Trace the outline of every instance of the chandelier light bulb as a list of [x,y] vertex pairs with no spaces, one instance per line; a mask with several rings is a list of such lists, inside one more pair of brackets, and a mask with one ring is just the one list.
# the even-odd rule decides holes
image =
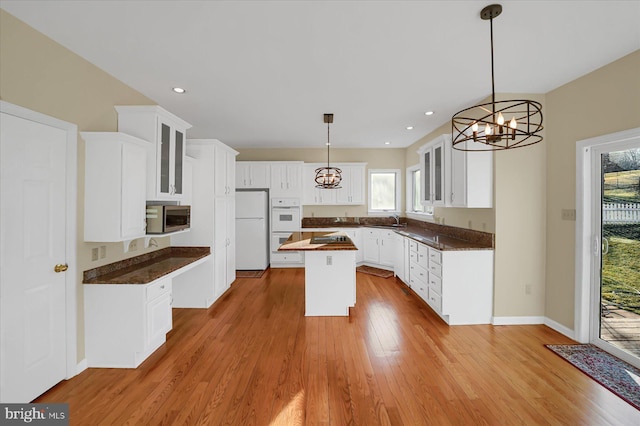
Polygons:
[[485,132],[484,130],[485,135],[489,136],[490,135],[492,134],[492,130],[491,126],[487,123],[485,127]]
[[497,120],[497,124],[500,126],[504,125],[505,120],[501,112],[499,112],[498,115]]
[[512,129],[516,129],[517,127],[517,122],[514,116],[510,121],[509,123],[509,127]]
[[476,122],[474,122],[472,126],[472,130],[473,132],[477,132],[478,130],[478,123]]

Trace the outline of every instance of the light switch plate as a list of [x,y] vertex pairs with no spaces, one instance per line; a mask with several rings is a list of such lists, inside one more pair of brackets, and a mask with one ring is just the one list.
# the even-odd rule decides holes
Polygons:
[[562,209],[561,212],[561,219],[564,220],[575,221],[576,219],[576,210],[574,209]]

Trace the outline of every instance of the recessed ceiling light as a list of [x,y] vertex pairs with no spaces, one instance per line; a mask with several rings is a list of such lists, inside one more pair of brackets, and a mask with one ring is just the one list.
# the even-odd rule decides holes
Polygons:
[[409,130],[413,130],[414,127],[412,126],[407,126],[406,129]]
[[388,141],[387,141],[383,143],[386,145],[390,145],[392,143]]
[[428,111],[424,113],[426,114],[424,115],[429,116],[434,114],[434,112],[432,111]]
[[172,90],[176,93],[177,93],[181,94],[186,92],[186,90],[182,88],[178,87],[173,87]]

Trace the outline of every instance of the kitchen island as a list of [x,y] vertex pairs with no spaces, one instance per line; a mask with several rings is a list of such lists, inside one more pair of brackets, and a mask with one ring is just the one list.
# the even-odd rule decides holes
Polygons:
[[350,307],[356,306],[356,265],[355,254],[358,249],[347,235],[341,232],[295,232],[280,246],[279,251],[305,251],[305,316],[348,316]]

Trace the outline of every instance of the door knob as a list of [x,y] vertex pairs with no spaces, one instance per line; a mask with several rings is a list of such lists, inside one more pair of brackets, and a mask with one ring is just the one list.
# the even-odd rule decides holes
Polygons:
[[68,269],[68,265],[66,264],[56,264],[54,268],[54,271],[57,273],[63,272],[67,270]]

